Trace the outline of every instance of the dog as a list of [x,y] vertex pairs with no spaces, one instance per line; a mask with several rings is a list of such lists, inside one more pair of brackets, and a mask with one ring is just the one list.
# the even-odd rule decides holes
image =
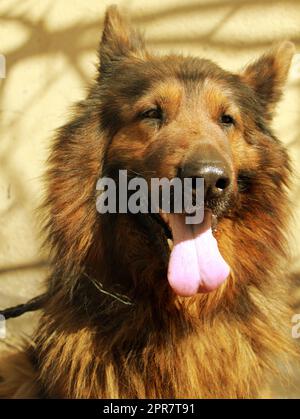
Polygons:
[[[43,302],[40,323],[30,342],[18,351],[2,355],[0,366],[0,397],[54,398],[258,398],[272,371],[276,371],[276,358],[293,351],[289,330],[289,281],[287,277],[287,230],[290,212],[288,198],[291,170],[287,152],[270,127],[275,107],[281,96],[294,51],[293,43],[284,41],[236,74],[224,70],[210,60],[178,55],[157,56],[148,51],[143,38],[114,5],[106,13],[99,53],[100,57],[97,77],[86,99],[77,105],[73,119],[59,130],[53,142],[46,177],[47,242],[52,250],[53,271],[47,282],[47,294]],[[96,210],[97,181],[104,176],[114,179],[120,170],[126,170],[130,177],[138,175],[150,183],[151,178],[204,178],[204,216],[202,224],[187,226],[182,214],[160,212],[156,214],[109,213],[101,214]]]

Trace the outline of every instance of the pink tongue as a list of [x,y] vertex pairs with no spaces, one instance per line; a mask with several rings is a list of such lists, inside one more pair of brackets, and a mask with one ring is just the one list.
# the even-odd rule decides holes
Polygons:
[[225,281],[229,274],[230,268],[221,255],[218,248],[217,242],[212,233],[211,224],[211,212],[205,212],[205,216],[202,224],[185,224],[185,214],[168,214],[169,221],[173,236],[174,246],[170,258],[168,272],[168,278],[170,285],[176,294],[183,296],[190,296],[194,295],[198,292],[208,292],[214,290]]

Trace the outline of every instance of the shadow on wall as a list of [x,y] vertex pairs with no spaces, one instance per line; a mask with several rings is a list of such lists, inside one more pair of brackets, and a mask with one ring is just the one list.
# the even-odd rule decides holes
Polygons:
[[[11,6],[9,11],[0,15],[0,22],[15,22],[27,30],[28,36],[17,48],[6,55],[9,71],[13,70],[14,66],[23,60],[27,60],[36,56],[54,56],[61,53],[73,69],[84,82],[88,83],[88,78],[80,64],[80,59],[83,54],[97,50],[103,22],[103,16],[87,23],[77,22],[69,27],[52,31],[47,26],[46,21],[49,9],[45,10],[44,17],[37,20],[29,16],[19,15],[12,16],[11,10],[14,6]],[[158,47],[170,46],[180,47],[180,45],[193,44],[199,45],[207,44],[215,50],[229,49],[239,51],[266,48],[283,38],[267,40],[262,37],[258,40],[251,40],[234,38],[221,40],[214,37],[222,28],[237,12],[241,12],[243,8],[250,6],[257,9],[257,14],[261,9],[261,13],[267,15],[268,7],[277,3],[282,4],[283,0],[250,0],[230,1],[226,0],[214,1],[209,0],[200,4],[184,2],[184,5],[170,7],[136,17],[132,14],[131,21],[142,28],[146,28],[148,23],[162,22],[164,19],[170,21],[174,18],[192,14],[200,14],[206,11],[216,12],[224,9],[224,14],[216,24],[207,33],[197,36],[163,36],[153,38],[147,36],[148,45]],[[46,79],[39,93],[41,94],[51,86],[51,79]],[[288,38],[300,47],[300,29],[299,34]],[[299,6],[299,0],[284,0],[285,4],[294,4]],[[3,89],[3,83],[0,87],[0,95]]]

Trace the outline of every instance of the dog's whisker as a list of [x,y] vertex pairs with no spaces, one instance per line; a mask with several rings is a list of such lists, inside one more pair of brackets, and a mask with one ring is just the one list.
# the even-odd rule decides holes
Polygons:
[[97,281],[88,275],[89,274],[84,273],[84,277],[85,275],[93,284],[97,289],[99,291],[104,294],[109,296],[118,301],[126,305],[133,305],[133,303],[130,298],[124,295],[120,294],[119,293],[106,290],[101,282]]

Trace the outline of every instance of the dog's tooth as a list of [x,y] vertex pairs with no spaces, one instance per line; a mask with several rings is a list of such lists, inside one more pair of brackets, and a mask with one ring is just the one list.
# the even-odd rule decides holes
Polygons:
[[166,224],[169,225],[169,219],[167,214],[161,211],[160,214],[161,217]]
[[217,218],[213,213],[212,218],[212,229],[213,233],[217,232],[217,226],[218,222]]
[[168,244],[171,251],[172,251],[174,245],[172,240],[171,239],[167,239]]

